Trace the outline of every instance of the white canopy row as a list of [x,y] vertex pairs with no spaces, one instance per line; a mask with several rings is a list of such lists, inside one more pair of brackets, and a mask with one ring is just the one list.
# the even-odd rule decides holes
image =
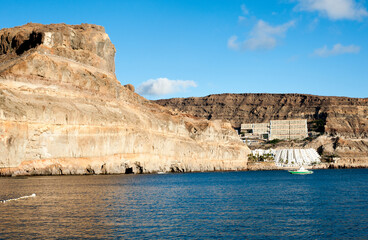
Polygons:
[[252,151],[253,156],[261,156],[267,154],[271,154],[274,158],[276,165],[281,166],[306,166],[320,163],[320,157],[316,150],[314,149],[273,149],[265,150],[261,149],[257,149]]

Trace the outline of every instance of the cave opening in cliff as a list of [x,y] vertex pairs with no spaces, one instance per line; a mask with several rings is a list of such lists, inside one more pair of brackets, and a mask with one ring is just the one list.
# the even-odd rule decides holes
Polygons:
[[125,170],[125,174],[133,174],[134,172],[133,173],[133,169],[131,166],[130,168],[126,168]]
[[20,55],[32,48],[34,48],[42,43],[42,33],[40,33],[32,32],[29,36],[29,38],[28,39],[21,42],[23,40],[13,39],[12,44],[12,48],[13,48],[17,49],[15,50],[17,55]]

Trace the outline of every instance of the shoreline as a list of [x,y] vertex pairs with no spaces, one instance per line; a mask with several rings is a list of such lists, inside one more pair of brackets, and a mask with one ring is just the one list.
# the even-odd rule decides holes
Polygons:
[[[278,167],[271,163],[249,163],[247,169],[229,170],[200,171],[177,171],[159,172],[161,171],[153,172],[131,173],[98,173],[64,174],[62,173],[58,174],[47,172],[48,173],[26,174],[7,174],[2,171],[5,168],[0,168],[0,178],[26,179],[29,177],[52,176],[90,176],[113,175],[157,175],[174,174],[197,173],[203,173],[226,172],[242,172],[253,171],[251,172],[260,171],[286,171],[296,169],[295,167]],[[339,169],[368,169],[368,165],[354,165],[350,166],[335,164],[330,164],[324,163],[315,166],[307,167],[307,169],[316,170]]]
[[[361,164],[333,163],[321,163],[321,164],[305,167],[308,169],[351,169],[368,168],[368,164]],[[264,162],[266,163],[248,163],[248,170],[252,171],[267,170],[292,170],[298,168],[296,167],[279,167],[274,164],[275,163],[268,162]]]

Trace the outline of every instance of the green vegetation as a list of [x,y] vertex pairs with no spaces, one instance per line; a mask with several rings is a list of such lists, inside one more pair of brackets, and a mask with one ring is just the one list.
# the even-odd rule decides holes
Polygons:
[[283,140],[278,139],[274,139],[267,142],[269,144],[275,145],[282,141]]
[[323,134],[325,132],[325,128],[326,120],[324,119],[316,119],[318,120],[310,121],[308,124],[308,129],[309,131],[313,131],[318,132]]
[[248,161],[253,162],[257,162],[258,160],[258,158],[252,154],[248,154]]
[[329,155],[323,155],[321,156],[321,160],[328,163],[332,163],[335,162],[336,158],[339,158],[339,156],[335,154],[331,154]]
[[311,137],[307,137],[302,140],[304,141],[309,141],[309,142],[313,140],[315,138]]
[[255,155],[251,154],[248,155],[248,161],[253,162],[259,162],[272,161],[274,160],[274,156],[270,153],[266,153],[268,154],[259,155]]

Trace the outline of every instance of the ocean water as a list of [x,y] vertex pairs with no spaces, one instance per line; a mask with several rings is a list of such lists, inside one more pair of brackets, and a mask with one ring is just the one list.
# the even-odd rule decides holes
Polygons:
[[0,200],[13,199],[24,196],[31,196],[17,200],[0,203],[0,239],[69,239],[73,238],[84,239],[303,239],[368,239],[368,169],[346,169],[342,170],[317,170],[311,175],[292,175],[285,171],[231,172],[172,174],[154,175],[112,175],[90,176],[54,176],[19,178],[0,178]]

